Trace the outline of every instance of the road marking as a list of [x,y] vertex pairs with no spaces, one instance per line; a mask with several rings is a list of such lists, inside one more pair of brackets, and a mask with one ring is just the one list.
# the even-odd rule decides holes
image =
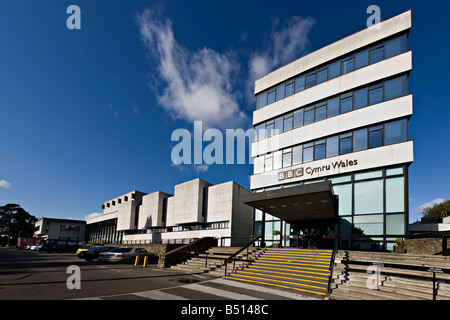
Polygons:
[[189,285],[184,285],[183,288],[191,289],[192,290],[199,291],[204,293],[211,294],[225,298],[227,298],[235,300],[261,300],[261,299],[247,295],[227,291],[210,287],[204,286],[200,284],[187,284]]
[[142,297],[157,300],[189,300],[183,297],[171,294],[158,290],[149,290],[151,291],[146,291],[134,293],[132,294]]
[[245,283],[241,283],[236,281],[221,278],[213,280],[209,281],[223,284],[229,286],[233,286],[238,288],[245,289],[253,290],[284,297],[299,300],[322,300],[320,299],[311,297],[295,293],[264,287]]
[[188,273],[185,274],[191,275],[195,277],[201,278],[202,279],[206,279],[206,277],[191,273],[186,272]]
[[122,272],[122,271],[118,269],[114,269],[107,266],[99,266],[99,268],[111,270],[111,271]]

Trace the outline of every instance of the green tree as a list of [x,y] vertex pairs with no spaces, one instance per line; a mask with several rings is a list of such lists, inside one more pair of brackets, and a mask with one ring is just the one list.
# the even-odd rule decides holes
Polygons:
[[25,210],[18,204],[7,204],[3,206],[0,206],[0,235],[7,236],[7,245],[11,245],[17,243],[18,237],[32,237],[34,232],[34,225],[36,221],[36,217],[33,216]]
[[422,213],[423,217],[428,218],[438,218],[444,216],[444,217],[450,215],[450,199],[439,204],[435,204],[434,206],[427,208],[424,209]]

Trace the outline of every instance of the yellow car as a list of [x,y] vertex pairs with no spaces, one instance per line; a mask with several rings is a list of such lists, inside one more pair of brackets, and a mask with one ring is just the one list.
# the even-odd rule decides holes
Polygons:
[[79,258],[83,258],[79,256],[80,253],[84,251],[86,251],[91,247],[86,246],[82,246],[81,248],[80,246],[76,252],[76,254]]

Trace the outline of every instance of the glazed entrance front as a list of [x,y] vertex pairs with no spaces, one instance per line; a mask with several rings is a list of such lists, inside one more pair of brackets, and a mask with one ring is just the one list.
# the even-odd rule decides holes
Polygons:
[[[325,249],[332,249],[336,235],[337,237],[337,198],[333,193],[332,187],[330,182],[322,182],[309,185],[302,185],[293,187],[255,193],[251,194],[244,202],[248,205],[265,213],[272,215],[289,224],[289,228],[285,230],[280,230],[279,238],[282,246],[291,247]],[[260,230],[255,230],[255,236],[265,235],[265,214],[262,214],[263,219]],[[261,247],[266,245],[265,239],[261,240]]]

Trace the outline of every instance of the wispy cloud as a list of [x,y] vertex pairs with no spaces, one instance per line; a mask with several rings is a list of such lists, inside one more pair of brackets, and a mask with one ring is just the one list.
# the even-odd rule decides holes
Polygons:
[[209,165],[203,164],[185,164],[187,165],[179,164],[178,165],[173,163],[172,162],[171,166],[178,169],[180,173],[188,173],[192,171],[190,170],[193,170],[198,174],[206,172],[209,169]]
[[140,29],[141,40],[145,45],[151,58],[157,61],[157,69],[159,77],[164,83],[164,89],[159,89],[154,84],[150,86],[158,90],[157,95],[158,102],[168,111],[173,118],[180,119],[190,122],[201,120],[207,128],[214,126],[220,128],[237,127],[247,121],[247,116],[239,107],[239,94],[234,88],[235,80],[240,71],[240,67],[238,61],[233,53],[219,53],[207,47],[202,48],[194,52],[187,49],[176,41],[174,34],[171,20],[162,18],[158,13],[147,10],[136,18]]
[[8,182],[4,180],[0,180],[0,188],[9,189],[11,188],[11,183]]
[[446,200],[441,198],[437,198],[433,200],[422,204],[418,206],[415,208],[416,212],[422,213],[424,209],[433,207],[434,205],[439,204],[445,201]]
[[251,86],[251,90],[246,90],[252,95],[255,80],[274,70],[303,56],[307,52],[307,48],[310,42],[309,37],[310,30],[317,21],[310,17],[305,18],[294,16],[282,24],[277,17],[273,19],[271,32],[265,45],[265,50],[261,52],[254,52],[250,55],[249,64],[249,75],[247,83]]
[[114,110],[112,103],[111,105],[110,103],[109,108],[110,110],[113,114],[115,118],[118,118],[119,116],[119,112]]
[[201,164],[203,165],[194,165],[194,168],[195,172],[200,173],[206,172],[209,168],[209,166],[205,164]]
[[[193,51],[188,50],[177,41],[173,32],[171,19],[163,18],[159,10],[153,11],[147,9],[137,17],[141,40],[147,48],[149,58],[157,64],[157,74],[149,74],[150,81],[149,85],[157,94],[158,102],[176,119],[182,119],[188,122],[200,120],[208,127],[214,126],[220,128],[237,128],[248,121],[247,107],[239,107],[240,101],[243,97],[246,104],[254,106],[253,86],[255,80],[281,66],[301,57],[307,52],[310,31],[316,20],[310,17],[305,18],[297,16],[282,22],[277,18],[273,18],[271,30],[268,34],[262,51],[251,50],[231,51],[224,53],[220,53],[206,47]],[[242,81],[237,79],[247,79],[245,86],[245,93],[234,88],[238,82],[242,88]],[[239,58],[248,59],[248,68],[243,64],[239,63]],[[164,85],[160,85],[161,79]]]
[[84,215],[83,219],[86,220],[88,220],[102,216],[102,213],[92,213],[90,214]]

